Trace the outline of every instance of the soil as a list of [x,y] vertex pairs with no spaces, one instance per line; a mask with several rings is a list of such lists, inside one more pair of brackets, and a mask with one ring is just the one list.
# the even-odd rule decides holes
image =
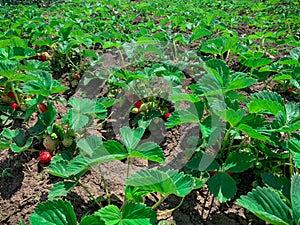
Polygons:
[[[25,152],[17,155],[10,150],[4,150],[0,157],[0,161],[1,169],[8,168],[13,177],[8,176],[0,179],[0,203],[1,207],[0,220],[0,225],[16,225],[21,220],[27,224],[29,224],[28,218],[34,210],[38,203],[46,201],[48,193],[53,184],[61,180],[44,172],[38,161],[38,154]],[[234,200],[225,204],[218,203],[214,197],[207,191],[206,186],[189,194],[185,199],[181,207],[173,212],[160,217],[161,220],[168,220],[170,223],[174,219],[178,225],[184,224],[189,225],[197,225],[204,224],[208,225],[219,224],[229,225],[248,224],[256,225],[265,223],[253,215],[242,208],[234,204]],[[93,203],[85,191],[81,187],[77,187],[64,198],[71,202],[75,210],[78,220],[86,213],[91,213],[99,209]],[[95,197],[105,196],[103,185],[99,173],[96,169],[92,169],[82,178],[81,183],[85,185]],[[111,175],[120,174],[117,178],[107,180],[109,190],[116,201],[115,204],[120,203],[123,197],[123,191],[122,176],[126,175],[119,173],[120,165],[116,167],[109,165]],[[179,203],[180,199],[174,196],[170,196],[163,204],[159,210],[175,208]],[[238,196],[242,194],[246,194],[250,187],[248,187],[249,181],[246,179],[239,184],[239,191]],[[159,196],[150,196],[147,202],[150,206],[155,203]]]
[[[46,201],[50,189],[59,179],[48,174],[43,171],[43,166],[38,162],[38,152],[25,152],[17,154],[9,150],[4,150],[0,156],[0,173],[7,168],[11,176],[0,177],[0,225],[17,225],[21,219],[24,223],[29,224],[29,217],[39,203]],[[209,193],[206,186],[189,194],[179,208],[172,212],[159,217],[159,220],[167,220],[170,225],[174,219],[178,225],[213,225],[217,224],[228,225],[262,225],[266,223],[258,218],[248,211],[234,203],[235,199],[229,202],[221,204]],[[126,164],[123,162],[118,162],[111,164],[105,164],[100,168],[107,177],[107,184],[112,196],[115,200],[114,204],[120,204],[124,196],[123,192],[125,175],[120,168]],[[81,187],[77,187],[64,198],[71,202],[76,213],[78,222],[83,215],[90,214],[99,209],[93,202],[85,191]],[[104,185],[98,170],[95,168],[86,173],[81,179],[81,183],[86,186],[95,197],[105,196]],[[166,138],[162,144],[165,154],[167,155],[171,154],[173,149],[180,144],[179,140],[182,135],[180,128],[176,128],[171,130],[166,131]],[[241,181],[238,185],[238,191],[236,198],[249,192],[252,188],[251,183],[254,179],[252,171],[249,170],[239,176]],[[180,199],[174,196],[169,196],[159,209],[159,211],[176,207],[179,203]],[[112,130],[108,122],[103,129],[97,132],[104,138],[117,139],[113,134]],[[249,28],[247,24],[240,24],[238,29],[239,35],[244,34],[251,34],[257,31],[253,28]],[[248,94],[264,90],[264,81],[253,86],[250,90],[246,91]],[[136,169],[149,166],[147,162],[141,161],[135,161],[133,167]],[[145,200],[149,205],[153,205],[160,197],[151,195]],[[66,113],[66,110],[60,102],[55,105],[60,111],[61,115]],[[238,71],[239,64],[235,59],[230,68]],[[63,96],[68,99],[73,93],[68,92]],[[271,82],[271,88],[275,86],[274,82]],[[56,77],[63,77],[60,74]],[[282,51],[282,55],[287,53]],[[69,86],[69,81],[65,83]],[[103,201],[103,205],[107,204]]]

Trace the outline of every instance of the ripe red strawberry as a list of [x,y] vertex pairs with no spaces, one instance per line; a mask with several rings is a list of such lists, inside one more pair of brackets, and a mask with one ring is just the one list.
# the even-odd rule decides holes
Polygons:
[[18,108],[18,104],[15,102],[11,102],[10,105],[14,110],[17,110]]
[[167,119],[168,121],[168,119],[171,115],[170,111],[169,113],[168,111],[164,116],[166,121]]
[[134,104],[134,105],[136,108],[140,108],[143,103],[142,101],[136,101]]
[[52,157],[51,153],[48,151],[42,151],[41,153],[40,151],[39,160],[41,163],[47,163],[51,161]]
[[11,91],[9,92],[8,92],[7,96],[11,98],[15,98],[15,96],[13,92]]
[[74,80],[80,79],[81,77],[79,74],[75,73],[73,79],[74,77]]
[[225,172],[229,175],[232,176],[233,174],[233,172]]
[[288,95],[292,94],[295,90],[296,89],[291,87],[287,89],[286,92]]
[[40,55],[40,60],[43,62],[45,62],[47,59],[46,55],[42,55],[44,54]]
[[41,103],[39,103],[38,106],[39,110],[43,113],[47,111],[47,108],[45,104]]
[[215,175],[218,171],[211,171],[208,173],[212,176]]

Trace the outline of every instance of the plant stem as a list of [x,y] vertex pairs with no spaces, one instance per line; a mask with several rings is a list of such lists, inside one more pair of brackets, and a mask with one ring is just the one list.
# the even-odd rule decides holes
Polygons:
[[98,169],[100,173],[101,177],[101,179],[103,182],[104,187],[105,191],[108,204],[109,206],[111,202],[110,201],[110,197],[106,181],[103,174],[102,173],[101,168],[100,170],[100,166],[98,166]]
[[158,216],[161,216],[174,211],[179,208],[182,204],[184,200],[184,197],[183,197],[180,202],[177,206],[171,209],[167,210],[164,211],[158,214]]
[[104,120],[100,123],[96,125],[96,129],[97,128],[107,121],[108,121],[110,117],[111,117],[114,112],[111,112],[110,115],[105,118],[105,120]]
[[20,101],[14,87],[13,83],[11,83],[11,90],[13,93],[15,97],[16,102],[18,105],[19,107],[20,105]]
[[154,210],[166,199],[169,195],[164,195],[166,196],[162,196],[161,199],[152,206],[151,209]]
[[78,183],[88,194],[93,201],[101,208],[103,207],[101,203],[101,202],[98,201],[92,194],[88,189],[87,187],[82,184],[82,183],[78,181]]
[[293,163],[293,157],[291,153],[289,155],[289,162],[290,166],[289,164],[290,177],[292,177],[295,171],[294,172],[294,167],[295,167]]
[[68,54],[66,54],[66,57],[67,59],[72,65],[76,70],[76,72],[79,72],[80,70],[78,68],[73,62],[70,58]]
[[127,160],[127,167],[126,178],[129,178],[130,172],[130,157],[128,157]]
[[225,153],[224,152],[224,150],[227,145],[226,143],[229,137],[230,133],[230,131],[234,128],[230,126],[230,127],[227,131],[223,140],[222,146],[221,149],[221,154]]

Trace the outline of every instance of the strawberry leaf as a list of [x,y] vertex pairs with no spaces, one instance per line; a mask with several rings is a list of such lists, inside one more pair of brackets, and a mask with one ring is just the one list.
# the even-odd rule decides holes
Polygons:
[[137,146],[141,139],[144,133],[144,129],[140,128],[133,130],[129,128],[131,127],[125,126],[120,129],[122,139],[125,145],[128,150],[128,152],[131,152],[131,150],[135,149],[136,145]]
[[293,224],[293,221],[291,213],[292,210],[286,205],[277,192],[270,188],[264,188],[258,187],[246,195],[237,200],[237,204],[240,205],[255,214],[256,216],[265,221],[275,225],[286,225]]
[[73,208],[70,202],[61,200],[51,200],[53,201],[49,201],[42,203],[40,203],[35,209],[34,213],[29,217],[30,224],[35,225],[47,225],[51,224],[62,225],[76,225],[77,221],[75,213]]
[[212,194],[217,198],[219,202],[225,202],[230,200],[235,196],[237,189],[236,183],[234,179],[231,176],[224,172],[218,172],[208,180],[208,188],[211,194]]
[[106,206],[106,207],[99,210],[95,215],[99,215],[102,220],[105,221],[105,224],[125,224],[136,225],[145,224],[152,225],[156,224],[156,213],[150,208],[143,204],[139,203],[126,203],[122,209],[120,212],[120,210],[117,206],[113,205]]

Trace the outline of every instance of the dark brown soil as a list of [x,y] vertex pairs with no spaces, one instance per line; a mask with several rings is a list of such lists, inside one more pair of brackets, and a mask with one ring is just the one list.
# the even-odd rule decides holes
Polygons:
[[[38,153],[25,153],[17,154],[13,153],[9,150],[4,150],[0,157],[1,169],[9,168],[9,172],[15,177],[6,177],[0,179],[0,203],[1,207],[0,220],[0,225],[14,225],[18,224],[20,219],[29,224],[28,218],[35,208],[37,204],[46,200],[49,191],[53,184],[59,181],[59,179],[51,176],[43,171],[38,161]],[[206,188],[202,188],[191,193],[185,200],[181,207],[172,213],[167,214],[159,218],[170,221],[175,220],[177,224],[188,224],[193,225],[208,224],[206,225],[218,224],[222,221],[223,225],[242,224],[265,224],[265,223],[232,202],[221,204],[216,201],[208,192]],[[77,187],[65,198],[71,202],[79,219],[87,212],[91,213],[98,209],[89,198],[86,192],[81,187]],[[81,182],[89,189],[94,196],[104,196],[104,189],[98,171],[93,169],[83,177]],[[123,197],[123,185],[117,181],[122,179],[121,175],[117,179],[107,180],[109,188],[118,203]],[[180,199],[174,196],[170,196],[163,204],[160,209],[170,209],[179,204]],[[154,204],[156,197],[152,200],[148,200],[149,204]],[[112,171],[113,174],[118,171]]]

